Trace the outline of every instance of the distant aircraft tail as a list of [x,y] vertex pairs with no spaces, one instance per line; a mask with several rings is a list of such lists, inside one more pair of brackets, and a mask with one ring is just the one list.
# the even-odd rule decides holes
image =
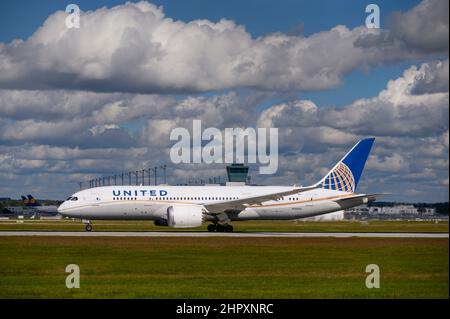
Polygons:
[[28,204],[28,200],[27,197],[26,197],[22,195],[21,194],[21,198],[24,205],[27,205]]
[[40,206],[39,202],[31,195],[27,195],[28,200],[26,204],[26,206]]
[[363,170],[367,159],[375,139],[376,138],[367,138],[362,140],[361,140],[338,162],[328,174],[319,181],[316,185],[326,189],[355,193],[356,189]]

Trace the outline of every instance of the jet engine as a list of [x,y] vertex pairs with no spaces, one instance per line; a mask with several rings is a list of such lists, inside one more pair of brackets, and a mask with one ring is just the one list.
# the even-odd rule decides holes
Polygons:
[[168,207],[167,212],[167,225],[171,227],[180,228],[188,228],[201,226],[204,220],[204,215],[202,207],[197,205],[176,205]]

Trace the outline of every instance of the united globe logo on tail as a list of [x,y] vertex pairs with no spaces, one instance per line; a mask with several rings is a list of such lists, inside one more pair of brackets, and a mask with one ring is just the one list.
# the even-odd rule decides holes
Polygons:
[[323,188],[328,189],[349,192],[355,192],[355,183],[353,175],[350,169],[345,164],[341,162],[338,166],[325,177],[324,181]]
[[336,165],[330,172],[315,185],[324,189],[351,193],[355,193],[364,167],[375,139],[376,138],[367,138],[359,141]]

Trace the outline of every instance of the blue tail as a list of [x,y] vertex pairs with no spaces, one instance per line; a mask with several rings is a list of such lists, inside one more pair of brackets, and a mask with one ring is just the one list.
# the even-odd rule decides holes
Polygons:
[[28,198],[22,195],[21,194],[22,201],[24,205],[27,205],[28,203]]
[[376,138],[368,138],[359,141],[335,166],[317,185],[322,185],[323,189],[328,189],[349,192],[355,192],[367,159],[375,139]]
[[27,195],[28,200],[26,204],[26,206],[33,206],[31,207],[37,206],[41,206],[41,204],[31,195]]

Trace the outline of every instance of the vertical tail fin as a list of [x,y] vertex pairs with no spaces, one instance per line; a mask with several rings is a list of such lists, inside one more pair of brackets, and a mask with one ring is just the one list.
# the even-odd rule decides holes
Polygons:
[[349,192],[355,192],[367,159],[375,139],[376,138],[368,138],[361,140],[338,162],[328,174],[320,181],[315,185],[322,185],[323,189],[328,189]]
[[27,195],[28,201],[27,206],[40,206],[40,205],[36,199],[31,195]]
[[25,206],[28,205],[28,201],[27,197],[26,197],[22,195],[21,196],[22,201]]

